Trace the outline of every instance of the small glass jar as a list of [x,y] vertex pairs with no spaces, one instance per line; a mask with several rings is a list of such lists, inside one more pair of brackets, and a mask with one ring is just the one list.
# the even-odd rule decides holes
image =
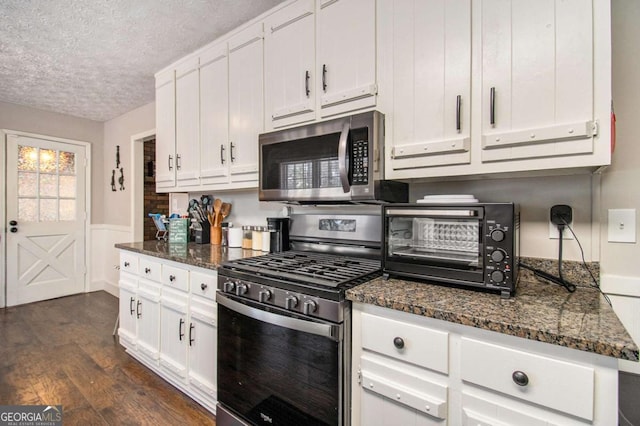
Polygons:
[[271,239],[271,233],[275,232],[275,230],[270,229],[267,227],[263,227],[262,236],[262,244],[261,251],[264,252],[269,253],[270,251]]
[[253,227],[252,238],[252,250],[257,251],[261,251],[262,247],[262,227],[260,226],[255,226]]
[[242,229],[243,230],[242,247],[244,249],[252,249],[252,227],[250,226],[243,226]]

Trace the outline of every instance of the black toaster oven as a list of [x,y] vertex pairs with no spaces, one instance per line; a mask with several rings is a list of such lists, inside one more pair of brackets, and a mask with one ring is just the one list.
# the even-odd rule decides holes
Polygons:
[[427,281],[437,284],[467,287],[498,292],[505,298],[515,294],[518,272],[519,248],[519,207],[513,203],[481,203],[437,204],[417,203],[413,204],[388,204],[383,206],[383,245],[382,268],[385,277],[394,276]]

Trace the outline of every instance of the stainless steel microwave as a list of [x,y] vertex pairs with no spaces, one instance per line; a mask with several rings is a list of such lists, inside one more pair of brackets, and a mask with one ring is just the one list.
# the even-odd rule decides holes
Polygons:
[[432,282],[437,284],[467,287],[498,292],[504,297],[515,294],[518,272],[519,250],[519,207],[512,203],[418,204],[383,205],[384,238],[382,264],[384,276],[399,276]]
[[383,180],[384,132],[384,115],[377,110],[259,135],[259,200],[264,201],[282,201],[302,203],[379,202],[406,202],[408,198],[408,184],[401,182]]

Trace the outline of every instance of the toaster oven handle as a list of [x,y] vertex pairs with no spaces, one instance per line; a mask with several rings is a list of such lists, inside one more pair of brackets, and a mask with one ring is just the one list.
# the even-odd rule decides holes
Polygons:
[[385,210],[387,215],[404,216],[421,217],[419,216],[440,217],[478,217],[479,214],[478,210],[472,209],[454,209],[450,210],[444,209],[392,209],[394,208]]
[[343,126],[340,137],[339,141],[338,150],[338,158],[339,174],[344,194],[350,192],[350,185],[348,176],[347,163],[347,148],[348,136],[350,128],[350,124],[349,121],[346,121]]

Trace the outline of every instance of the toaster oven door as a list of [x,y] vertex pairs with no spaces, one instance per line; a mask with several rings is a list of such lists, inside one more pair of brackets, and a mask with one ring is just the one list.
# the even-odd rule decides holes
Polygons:
[[385,210],[385,251],[383,268],[387,271],[395,272],[420,278],[432,278],[445,281],[483,284],[484,280],[483,276],[484,264],[484,236],[484,213],[482,207],[443,207],[413,208],[389,208]]

